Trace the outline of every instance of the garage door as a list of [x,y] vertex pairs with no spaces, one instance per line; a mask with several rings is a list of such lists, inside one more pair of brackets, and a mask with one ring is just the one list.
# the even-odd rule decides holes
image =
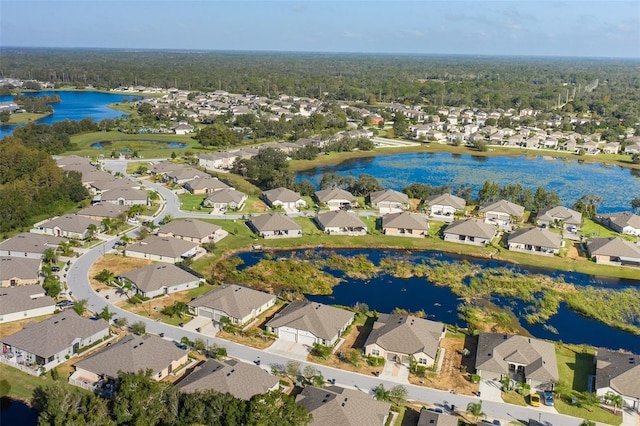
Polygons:
[[198,315],[204,317],[212,319],[213,317],[213,312],[207,309],[203,309],[201,306],[199,309],[198,307]]
[[315,338],[311,336],[308,336],[300,334],[298,336],[298,343],[311,346],[315,343]]
[[287,341],[295,342],[296,340],[296,334],[293,332],[287,330],[279,329],[278,334],[280,336],[278,337]]

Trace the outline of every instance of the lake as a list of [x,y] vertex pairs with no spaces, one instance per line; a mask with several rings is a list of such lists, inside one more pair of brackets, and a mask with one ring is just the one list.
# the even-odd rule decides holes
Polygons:
[[0,398],[0,425],[5,426],[37,426],[38,412],[25,403],[21,401],[4,398]]
[[295,180],[309,179],[318,186],[323,174],[330,173],[356,177],[361,174],[369,174],[377,178],[385,189],[401,190],[412,183],[423,183],[435,186],[449,185],[455,188],[463,184],[473,186],[475,195],[485,181],[492,181],[501,186],[518,183],[534,192],[540,186],[559,195],[563,205],[570,206],[584,194],[595,194],[603,197],[598,211],[604,213],[630,209],[630,201],[640,194],[640,171],[618,166],[608,166],[601,163],[585,163],[575,159],[549,159],[538,155],[510,157],[500,156],[492,156],[486,157],[438,152],[440,153],[404,153],[353,159],[334,165],[329,165],[298,172]]
[[[34,92],[24,93],[25,96],[30,97],[58,95],[61,99],[61,103],[53,104],[54,113],[37,121],[39,123],[46,124],[50,124],[68,119],[78,121],[84,118],[90,117],[97,122],[108,118],[113,119],[125,115],[121,112],[110,108],[106,105],[122,102],[124,98],[130,101],[140,98],[135,96],[128,95],[104,93],[88,91],[43,91],[41,92]],[[0,138],[11,135],[17,125],[0,126]],[[0,96],[0,102],[12,101],[14,96]]]
[[[381,273],[370,279],[356,279],[346,277],[342,271],[326,269],[325,271],[345,280],[334,287],[331,295],[306,295],[309,300],[321,303],[353,306],[358,303],[366,303],[371,310],[389,314],[395,307],[415,312],[423,309],[429,319],[463,327],[467,325],[458,315],[457,307],[463,302],[447,287],[436,286],[425,278],[412,277],[407,279]],[[557,313],[547,321],[547,327],[542,324],[529,325],[523,320],[520,324],[535,337],[577,344],[583,344],[614,349],[622,348],[640,354],[640,337],[636,335],[609,326],[596,320],[584,317],[568,309],[563,303]],[[346,249],[335,250],[317,249],[316,253],[323,257],[333,252],[348,257],[365,254],[374,264],[379,265],[381,258],[396,257],[408,262],[416,263],[426,259],[436,259],[440,261],[451,262],[466,260],[483,268],[505,267],[520,273],[545,274],[555,278],[562,278],[565,282],[579,286],[594,285],[616,289],[633,288],[640,289],[640,281],[592,276],[575,272],[569,273],[538,267],[534,268],[497,261],[432,251],[411,252],[388,250]],[[521,301],[504,297],[492,297],[491,302],[500,307],[511,311],[519,318],[525,311],[527,304]],[[237,255],[245,263],[239,268],[244,268],[254,265],[264,257],[265,253],[248,252]],[[299,255],[303,258],[308,249],[270,254],[275,258]],[[557,334],[553,332],[553,328],[557,329]]]

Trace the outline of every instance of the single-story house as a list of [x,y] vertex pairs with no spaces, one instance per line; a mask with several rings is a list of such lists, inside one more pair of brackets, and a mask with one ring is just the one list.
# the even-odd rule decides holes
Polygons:
[[235,360],[221,360],[209,359],[175,385],[179,391],[187,393],[212,390],[222,393],[228,393],[239,399],[248,400],[256,395],[266,393],[279,388],[279,378],[270,374],[259,366]]
[[51,219],[36,225],[31,231],[38,234],[53,235],[53,236],[84,240],[90,237],[89,226],[94,225],[98,231],[102,227],[101,222],[77,215],[66,215]]
[[223,211],[228,209],[237,210],[241,210],[248,197],[246,194],[231,188],[224,189],[210,193],[208,197],[203,202],[203,206]]
[[556,226],[561,226],[564,230],[568,230],[574,232],[580,229],[582,222],[582,214],[574,210],[561,206],[557,206],[548,209],[540,210],[537,216],[536,221],[537,226],[545,227]]
[[302,237],[302,226],[287,216],[282,214],[269,213],[253,217],[247,222],[248,226],[256,233],[266,239],[275,238],[287,238]]
[[640,266],[640,246],[616,237],[604,237],[602,238],[592,238],[587,240],[586,244],[589,257],[597,263],[610,264],[624,266]]
[[296,403],[304,407],[312,416],[312,420],[309,426],[324,426],[328,425],[339,426],[365,425],[370,426],[384,426],[390,414],[391,403],[379,401],[360,390],[355,390],[334,386],[319,388],[307,385],[296,397]]
[[318,214],[316,220],[321,230],[330,235],[366,235],[367,231],[367,226],[355,213],[342,210],[332,210]]
[[372,330],[367,339],[364,348],[367,356],[382,357],[386,360],[410,365],[413,360],[422,366],[429,367],[433,365],[437,356],[440,340],[445,336],[446,330],[444,323],[422,319],[413,316],[380,314],[373,326]]
[[452,415],[442,412],[431,411],[426,409],[422,409],[419,417],[417,426],[458,426],[458,415]]
[[509,235],[508,240],[508,249],[512,251],[517,251],[534,254],[538,254],[552,256],[559,253],[562,243],[561,237],[557,234],[555,234],[546,229],[536,228],[522,228]]
[[0,287],[11,287],[36,284],[40,283],[40,271],[42,264],[41,259],[27,258],[23,258],[11,256],[0,256]]
[[393,190],[383,190],[370,193],[369,196],[369,201],[372,207],[373,208],[378,208],[381,214],[392,213],[397,213],[410,208],[409,198],[406,194]]
[[535,388],[545,384],[558,383],[559,376],[554,344],[533,338],[517,335],[511,335],[495,333],[480,333],[478,343],[475,366],[477,374],[484,379],[499,381],[505,377],[509,377],[516,382],[524,382]]
[[56,303],[51,297],[47,296],[42,286],[38,285],[30,285],[28,286],[5,288],[0,289],[0,324],[20,320],[46,315],[53,314],[56,309]]
[[160,237],[172,237],[200,244],[204,244],[212,241],[217,242],[226,236],[227,232],[217,225],[196,219],[184,219],[180,220],[174,220],[161,226],[156,234]]
[[629,212],[617,212],[619,213],[602,214],[597,217],[598,222],[612,230],[621,234],[629,235],[640,236],[640,216]]
[[524,207],[508,201],[506,200],[498,200],[500,201],[488,203],[481,207],[479,210],[483,215],[485,223],[491,224],[496,226],[500,229],[510,230],[512,223],[521,221],[525,211]]
[[157,263],[123,273],[118,277],[121,282],[127,280],[131,282],[136,293],[149,298],[178,292],[198,287],[203,279],[173,264]]
[[597,349],[595,358],[596,362],[595,387],[595,391],[598,396],[602,397],[610,391],[622,397],[626,406],[634,409],[640,413],[640,355],[617,351],[616,352],[604,349]]
[[1,356],[9,363],[30,367],[37,371],[42,370],[47,371],[66,361],[67,357],[75,356],[79,349],[96,342],[109,336],[109,325],[104,319],[95,320],[82,317],[78,315],[71,309],[57,314],[41,322],[30,322],[21,330],[11,335],[0,338],[2,350]]
[[49,249],[55,250],[64,239],[48,235],[44,235],[26,232],[5,240],[0,243],[0,256],[10,256],[23,258],[42,259],[45,251]]
[[270,208],[281,207],[286,210],[294,210],[306,207],[306,203],[302,196],[296,192],[286,188],[281,187],[265,191],[261,194],[261,197]]
[[201,178],[212,177],[207,173],[199,170],[192,167],[182,167],[175,170],[167,171],[164,176],[169,180],[178,185],[182,185],[192,180]]
[[113,175],[107,172],[101,170],[97,170],[95,167],[91,166],[88,170],[81,170],[82,176],[81,180],[84,186],[88,189],[90,188],[90,184],[94,182],[101,181],[109,180],[113,179]]
[[209,154],[200,154],[198,157],[198,165],[203,168],[207,170],[218,169],[231,169],[234,163],[238,158],[238,154],[230,152],[217,152]]
[[85,166],[89,166],[93,167],[90,158],[86,157],[82,157],[75,155],[70,155],[68,156],[62,156],[55,159],[58,166],[62,168],[66,171],[72,169],[67,169],[68,166],[80,165]]
[[633,154],[640,153],[640,142],[636,142],[628,145],[624,148],[624,152],[628,154]]
[[150,173],[157,175],[166,175],[166,173],[172,172],[181,169],[185,167],[183,163],[177,163],[170,161],[163,161],[152,165],[149,169]]
[[491,242],[497,233],[497,229],[493,226],[489,224],[472,219],[453,221],[444,229],[443,233],[445,241],[456,242],[474,245],[485,246]]
[[171,128],[171,130],[173,130],[176,135],[185,135],[194,131],[194,126],[188,123],[184,122],[180,122]]
[[99,204],[94,204],[81,210],[76,213],[77,215],[89,218],[97,221],[101,221],[107,218],[112,219],[116,219],[120,217],[127,212],[128,208],[124,205],[115,204],[107,203],[97,203]]
[[384,234],[392,236],[402,236],[422,238],[427,236],[429,228],[429,225],[425,217],[419,214],[404,212],[385,214],[381,220],[381,227]]
[[131,244],[125,248],[124,255],[127,256],[155,261],[171,263],[177,263],[189,257],[195,256],[199,251],[199,244],[187,241],[178,238],[168,237],[150,236],[137,243]]
[[232,324],[241,325],[248,323],[254,319],[259,315],[275,305],[276,299],[274,295],[256,290],[236,284],[226,284],[212,290],[188,303],[189,311],[194,315],[209,318],[218,323],[224,317],[228,318]]
[[89,184],[89,191],[93,194],[101,194],[107,191],[117,189],[128,189],[126,188],[138,189],[139,185],[135,184],[135,183],[128,179],[120,178],[112,178],[108,180],[102,180],[93,182]]
[[148,204],[148,195],[146,191],[140,189],[128,188],[119,188],[106,191],[99,195],[101,202],[126,206],[140,205],[144,206]]
[[348,191],[338,188],[330,188],[314,192],[314,199],[320,204],[326,205],[331,210],[338,210],[342,208],[352,208],[356,203],[356,197]]
[[186,190],[195,195],[202,194],[208,194],[217,191],[230,188],[232,187],[214,177],[204,177],[202,178],[194,179],[187,182],[182,185]]
[[316,343],[326,346],[333,346],[338,340],[341,335],[354,320],[354,313],[349,311],[318,303],[298,300],[288,305],[274,316],[266,325],[267,331],[277,335],[279,339],[299,343],[310,346]]
[[96,386],[103,382],[116,380],[120,371],[127,373],[136,373],[140,371],[152,370],[151,378],[158,381],[163,379],[188,362],[188,350],[179,348],[172,342],[153,335],[145,335],[141,336],[130,334],[109,346],[90,356],[74,364],[75,371],[69,379],[72,384],[74,380]]
[[618,154],[620,151],[621,147],[620,143],[616,142],[607,142],[602,149],[604,153],[609,154]]
[[466,206],[466,201],[459,197],[446,193],[446,194],[430,196],[425,199],[425,204],[428,206],[429,216],[437,220],[448,222],[453,221],[455,213],[459,212],[463,212]]

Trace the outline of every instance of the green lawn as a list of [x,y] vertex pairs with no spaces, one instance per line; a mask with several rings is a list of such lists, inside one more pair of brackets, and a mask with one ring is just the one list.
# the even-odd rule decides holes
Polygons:
[[32,122],[34,122],[51,114],[48,113],[31,113],[25,112],[21,113],[11,114],[9,120],[5,125],[22,124]]
[[[46,386],[54,382],[53,381],[49,373],[42,376],[33,376],[15,368],[4,365],[0,368],[0,380],[6,380],[11,384],[11,389],[7,395],[9,398],[27,401],[32,399],[34,389],[39,386]],[[69,384],[61,377],[60,381],[64,386],[79,392],[87,392],[87,391]],[[74,362],[72,360],[68,362]]]
[[196,211],[209,212],[213,209],[209,208],[205,208],[201,206],[203,200],[207,198],[207,194],[196,194],[184,193],[179,195],[178,195],[181,205],[181,210],[188,211]]
[[583,225],[582,225],[580,233],[587,238],[604,237],[619,237],[628,240],[633,241],[637,239],[632,236],[619,234],[595,222],[590,219],[584,219]]

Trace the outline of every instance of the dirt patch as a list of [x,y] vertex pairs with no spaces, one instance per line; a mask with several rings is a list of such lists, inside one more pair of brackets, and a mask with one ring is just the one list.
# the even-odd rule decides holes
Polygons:
[[572,243],[568,248],[566,253],[566,257],[570,259],[580,259],[581,257],[580,252],[577,247],[576,243]]
[[149,260],[127,257],[109,254],[99,258],[92,266],[89,272],[90,283],[94,289],[101,290],[107,290],[109,287],[92,278],[104,269],[106,269],[114,273],[116,277],[120,274],[127,272],[134,269],[143,267],[152,264],[153,262]]
[[440,347],[446,349],[440,374],[428,373],[426,377],[419,377],[410,375],[409,380],[412,384],[425,386],[437,389],[450,391],[454,389],[458,394],[472,395],[478,391],[478,384],[474,384],[469,381],[470,374],[473,370],[473,355],[463,356],[462,354],[465,347],[471,354],[475,354],[474,339],[466,339],[459,337],[446,337],[440,342]]

